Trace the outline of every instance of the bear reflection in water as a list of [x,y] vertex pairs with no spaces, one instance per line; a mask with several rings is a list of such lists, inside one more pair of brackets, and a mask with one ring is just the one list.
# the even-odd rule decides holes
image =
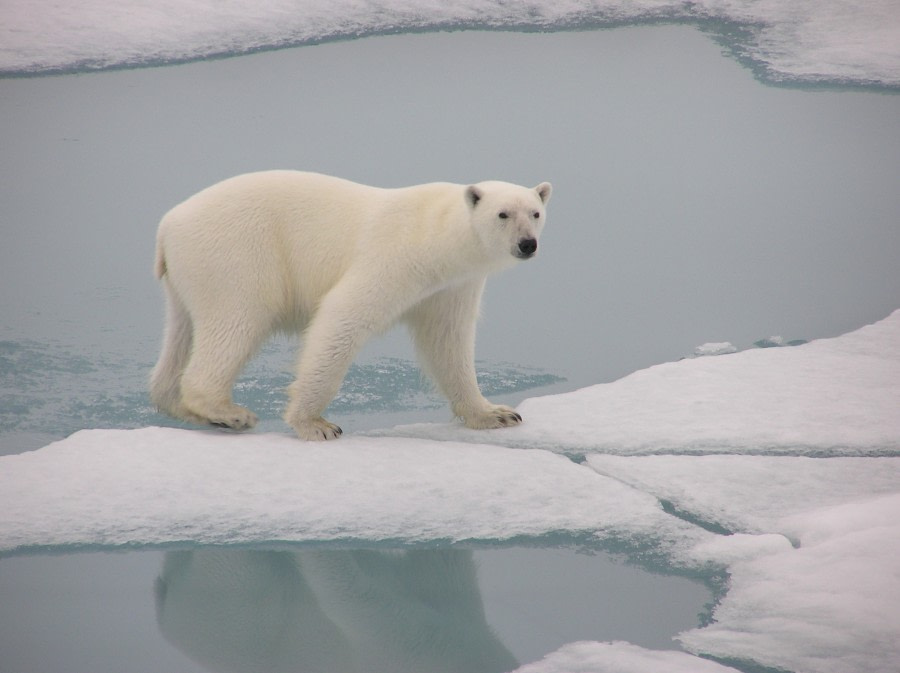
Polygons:
[[515,669],[519,664],[487,625],[471,551],[454,549],[391,551],[359,550],[305,550],[297,552],[211,549],[168,553],[156,585],[157,620],[165,638],[191,658],[213,671],[230,672],[289,671],[293,673],[412,672],[498,673]]

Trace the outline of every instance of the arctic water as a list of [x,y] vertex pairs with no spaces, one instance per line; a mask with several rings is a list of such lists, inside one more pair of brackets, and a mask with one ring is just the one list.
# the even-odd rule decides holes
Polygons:
[[[729,43],[707,23],[705,33],[685,24],[556,33],[464,32],[383,36],[155,68],[85,74],[86,64],[118,67],[222,55],[230,41],[177,55],[112,46],[112,55],[83,54],[77,30],[51,63],[3,61],[6,74],[70,70],[65,76],[0,79],[2,224],[7,243],[0,248],[0,448],[6,457],[6,475],[52,486],[64,504],[50,516],[29,503],[34,518],[22,528],[7,514],[0,565],[0,670],[223,670],[300,670],[312,657],[321,670],[379,670],[402,670],[403,620],[433,626],[430,660],[452,665],[446,651],[475,653],[484,670],[510,670],[549,657],[538,671],[565,670],[566,661],[647,663],[659,649],[654,670],[840,670],[850,662],[887,672],[892,651],[876,626],[821,658],[807,655],[819,645],[786,605],[785,644],[704,629],[718,600],[724,626],[748,576],[765,584],[756,556],[789,554],[776,530],[798,544],[813,523],[771,524],[808,506],[831,507],[896,492],[897,433],[880,422],[878,402],[859,395],[877,432],[828,444],[829,423],[799,423],[799,437],[779,446],[779,414],[805,394],[780,365],[759,396],[777,401],[734,442],[688,443],[676,429],[645,439],[646,419],[616,414],[613,402],[584,408],[574,399],[551,409],[552,396],[692,355],[702,343],[731,341],[742,351],[763,337],[809,340],[838,336],[888,316],[899,304],[900,107],[891,59],[805,77],[810,59],[766,66],[764,47],[774,38]],[[398,331],[374,342],[358,360],[330,413],[352,440],[308,466],[330,490],[296,479],[320,498],[323,528],[309,524],[298,543],[280,533],[254,540],[239,537],[270,520],[307,521],[272,494],[290,487],[273,478],[271,508],[254,509],[251,523],[220,520],[194,500],[220,473],[227,435],[188,430],[153,412],[144,390],[161,331],[162,299],[150,272],[156,221],[173,204],[221,177],[272,167],[308,168],[387,187],[439,179],[466,182],[496,177],[530,185],[548,179],[556,186],[539,258],[489,282],[478,341],[479,375],[487,396],[510,405],[530,399],[533,435],[468,437],[449,422],[445,404],[420,380],[406,337]],[[243,452],[289,438],[279,412],[297,343],[277,337],[247,371],[235,394],[263,418]],[[162,502],[115,500],[111,481],[94,501],[49,476],[69,455],[72,483],[81,469],[130,484],[125,474],[165,448],[186,491],[167,490]],[[567,465],[537,463],[560,481],[532,485],[532,470],[507,452],[432,449],[432,439],[537,447],[568,456]],[[424,499],[454,481],[456,501],[471,496],[471,521],[440,498],[432,509],[361,488],[381,475]],[[572,470],[602,474],[641,492],[677,523],[661,523],[650,504],[621,497],[595,502]],[[128,430],[167,425],[170,432],[133,442],[118,435],[76,435],[55,454],[42,447],[84,429]],[[725,532],[736,549],[687,563],[681,549]],[[232,48],[232,52],[349,36],[345,28]],[[645,407],[666,428],[656,398],[619,387],[609,395]],[[701,482],[683,453],[729,453],[740,463],[706,461]],[[699,405],[683,383],[661,373],[652,388]],[[341,498],[363,510],[343,524],[321,498]],[[740,473],[779,506],[753,501],[731,481]],[[657,454],[676,463],[617,463],[615,453]],[[803,504],[782,490],[791,479],[798,492],[831,494]],[[552,519],[543,507],[555,497],[571,518]],[[383,457],[369,464],[353,451],[382,446]],[[745,574],[729,577],[728,553],[744,563]],[[839,628],[840,619],[823,611],[820,631]],[[746,379],[768,370],[760,363],[733,376]],[[480,472],[482,500],[468,492]],[[141,509],[160,526],[142,529]],[[892,364],[877,359],[872,381]],[[896,388],[883,384],[883,397],[896,402]],[[598,426],[576,430],[588,415]]]

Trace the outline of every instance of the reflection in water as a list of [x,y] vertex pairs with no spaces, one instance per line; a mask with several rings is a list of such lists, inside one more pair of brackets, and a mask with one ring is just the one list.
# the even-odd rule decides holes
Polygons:
[[295,672],[373,673],[432,672],[499,673],[519,666],[486,622],[471,551],[450,549],[394,551],[352,550],[306,550],[298,552],[215,550],[168,552],[156,588],[157,621],[165,638],[194,660],[216,672],[287,671]]

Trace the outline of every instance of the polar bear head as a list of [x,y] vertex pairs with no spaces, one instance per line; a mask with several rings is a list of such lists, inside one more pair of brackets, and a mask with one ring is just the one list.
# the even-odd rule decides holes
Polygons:
[[545,181],[532,189],[509,183],[496,181],[488,181],[468,186],[464,192],[471,214],[473,225],[485,248],[492,253],[502,257],[504,261],[515,259],[523,260],[533,257],[537,253],[538,241],[545,217],[545,207],[550,197],[553,186]]

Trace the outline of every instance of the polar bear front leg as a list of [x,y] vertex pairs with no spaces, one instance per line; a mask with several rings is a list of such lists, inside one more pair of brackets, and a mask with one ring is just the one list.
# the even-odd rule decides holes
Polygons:
[[338,391],[357,349],[340,348],[338,336],[318,324],[318,318],[306,334],[303,349],[298,362],[296,380],[288,387],[289,401],[283,418],[294,430],[300,439],[312,441],[332,440],[340,437],[343,431],[339,426],[326,420],[323,416],[325,410]]
[[467,427],[475,429],[490,429],[516,425],[522,422],[522,416],[509,406],[492,404],[481,393],[477,383],[474,361],[476,323],[485,280],[481,279],[439,292],[425,300],[409,313],[408,320],[422,365],[440,390],[449,399],[454,415],[462,419]]
[[298,361],[295,381],[288,387],[290,399],[283,418],[295,431],[300,438],[306,440],[332,440],[342,436],[341,428],[323,418],[324,411],[336,395],[354,357],[373,332],[380,328],[387,312],[378,310],[377,296],[369,296],[374,284],[368,283],[363,288],[349,280],[345,280],[331,291],[323,300],[304,336],[304,345]]

